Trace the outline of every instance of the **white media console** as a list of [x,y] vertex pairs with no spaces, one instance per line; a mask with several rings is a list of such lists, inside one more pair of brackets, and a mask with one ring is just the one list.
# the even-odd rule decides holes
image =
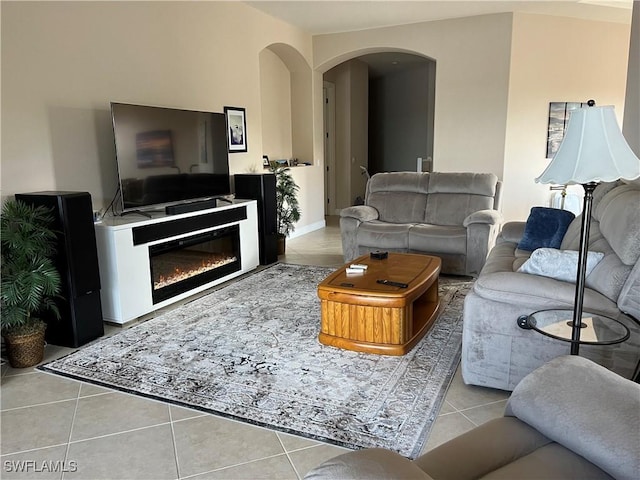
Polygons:
[[[189,296],[255,269],[259,265],[258,242],[257,201],[253,200],[235,200],[233,204],[219,203],[219,207],[181,214],[169,215],[159,212],[151,213],[152,219],[136,214],[119,217],[109,217],[95,224],[101,284],[101,297],[104,321],[123,324]],[[239,231],[239,268],[223,276],[166,299],[158,300],[154,293],[154,283],[152,279],[152,252],[166,244],[181,245],[193,238],[231,229],[237,238]]]

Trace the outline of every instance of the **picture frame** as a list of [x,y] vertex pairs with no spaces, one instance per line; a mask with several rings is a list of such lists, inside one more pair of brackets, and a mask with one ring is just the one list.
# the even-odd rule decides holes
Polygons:
[[263,168],[269,168],[270,166],[270,164],[269,159],[267,155],[263,155],[262,157],[263,163]]
[[225,106],[224,110],[227,128],[228,146],[228,152],[231,153],[247,152],[247,140],[246,117],[246,112],[244,108],[238,107],[233,107]]
[[549,102],[549,109],[546,159],[553,158],[559,147],[563,139],[567,126],[571,111],[583,107],[588,103],[576,102]]

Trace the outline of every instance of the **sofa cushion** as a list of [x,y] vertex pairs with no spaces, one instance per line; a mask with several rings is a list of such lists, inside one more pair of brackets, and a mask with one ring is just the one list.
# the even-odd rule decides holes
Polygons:
[[[598,251],[604,253],[605,257],[596,267],[586,282],[587,287],[595,289],[614,301],[626,302],[626,298],[620,299],[620,294],[635,263],[640,255],[640,216],[638,206],[640,202],[640,190],[637,185],[618,185],[613,189],[611,183],[598,185],[594,193],[594,203],[595,207],[592,211],[592,218],[589,239],[589,251]],[[570,224],[561,245],[561,249],[578,250],[581,231],[582,214]]]
[[[530,257],[517,271],[523,273],[538,275],[553,278],[562,281],[575,283],[577,275],[578,255],[579,252],[572,250],[561,250],[553,248],[539,248],[532,252]],[[600,252],[587,252],[586,275],[588,277],[598,263],[605,255]]]
[[[586,286],[594,289],[600,292],[613,301],[617,301],[623,286],[627,279],[632,267],[623,264],[604,237],[600,230],[599,221],[592,219],[590,231],[589,244],[589,251],[598,251],[604,253],[604,257],[593,270],[592,274],[587,278]],[[579,250],[579,245],[581,216],[578,216],[569,227],[561,245],[561,249],[566,250]]]
[[520,257],[514,256],[515,244],[510,242],[503,242],[495,245],[491,251],[483,267],[481,274],[484,275],[500,272],[510,272],[515,271],[527,260],[528,256]]
[[593,215],[600,223],[600,230],[611,247],[625,265],[634,265],[640,257],[640,189],[631,185],[624,185],[608,192],[598,204]]
[[360,246],[375,247],[379,249],[387,249],[404,250],[408,249],[408,233],[413,224],[399,224],[376,221],[362,223],[358,229],[357,234],[357,244]]
[[[474,285],[474,291],[484,299],[506,304],[519,305],[523,313],[532,313],[537,310],[559,308],[573,309],[575,299],[575,285],[550,278],[511,272],[499,272],[488,274],[484,273],[478,277]],[[617,317],[619,312],[616,304],[597,291],[585,288],[583,308],[586,311]],[[494,322],[493,318],[487,318],[487,322]]]
[[466,254],[467,248],[467,228],[460,226],[447,226],[423,224],[412,225],[409,231],[408,240],[408,247],[411,251],[434,252],[445,254],[458,254],[462,255]]
[[390,172],[373,175],[367,184],[366,204],[378,210],[379,220],[390,223],[414,223],[421,222],[424,217],[424,212],[427,206],[427,198],[429,173],[417,174],[413,172]]
[[480,173],[452,173],[432,172],[429,177],[429,193],[427,201],[427,206],[422,219],[423,223],[449,226],[462,225],[466,217],[472,213],[482,210],[493,209],[498,179],[494,174]]
[[539,248],[560,248],[562,240],[570,224],[575,217],[574,213],[564,210],[545,207],[532,207],[526,223],[523,236],[518,245],[518,249],[533,251]]
[[[640,443],[640,431],[638,427],[638,413],[640,409],[640,385],[612,374],[604,367],[578,356],[566,356],[554,359],[522,380],[509,399],[505,414],[515,416],[532,426],[544,435],[587,459],[615,478],[636,478],[640,469],[638,450]],[[585,385],[595,385],[597,388],[585,388]],[[611,399],[624,399],[613,403]]]

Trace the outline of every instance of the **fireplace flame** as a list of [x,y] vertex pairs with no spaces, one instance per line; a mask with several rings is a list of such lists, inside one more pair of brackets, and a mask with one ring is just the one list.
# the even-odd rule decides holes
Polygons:
[[236,256],[214,256],[216,255],[201,259],[200,263],[195,263],[188,265],[175,266],[166,269],[170,272],[160,272],[154,280],[153,287],[157,290],[188,279],[234,262],[238,260]]

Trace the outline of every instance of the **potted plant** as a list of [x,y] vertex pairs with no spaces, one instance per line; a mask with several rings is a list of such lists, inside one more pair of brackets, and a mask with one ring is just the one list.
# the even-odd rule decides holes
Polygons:
[[300,218],[300,211],[297,196],[299,188],[291,175],[290,168],[286,166],[280,166],[276,165],[271,167],[271,171],[275,174],[276,180],[276,215],[278,238],[278,255],[285,254],[285,238],[295,229],[295,224]]
[[11,367],[22,368],[35,365],[42,361],[45,343],[44,336],[46,324],[34,315],[51,310],[57,319],[61,317],[54,300],[60,290],[61,279],[51,257],[55,254],[56,234],[50,227],[54,219],[50,209],[40,206],[33,206],[17,200],[8,200],[2,206],[0,222],[1,257],[0,328],[7,347],[7,353]]

